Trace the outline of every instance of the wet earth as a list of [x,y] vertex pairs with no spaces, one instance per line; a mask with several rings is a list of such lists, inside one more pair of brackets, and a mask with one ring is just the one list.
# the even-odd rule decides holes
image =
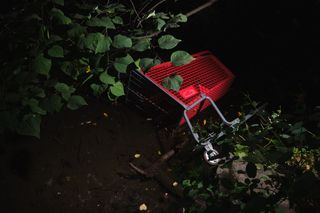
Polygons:
[[111,105],[107,105],[96,101],[77,111],[64,111],[48,118],[43,122],[40,140],[32,138],[15,136],[4,138],[1,143],[0,166],[0,175],[1,201],[0,212],[78,212],[138,212],[140,205],[145,204],[148,212],[164,212],[174,200],[157,182],[151,179],[144,179],[129,167],[129,162],[139,155],[152,162],[159,158],[160,147],[156,136],[155,129],[151,122],[125,106],[120,104],[116,107]]

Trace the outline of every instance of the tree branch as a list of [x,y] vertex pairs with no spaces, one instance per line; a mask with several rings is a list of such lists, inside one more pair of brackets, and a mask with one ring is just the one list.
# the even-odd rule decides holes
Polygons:
[[189,17],[195,14],[208,7],[209,7],[213,4],[219,0],[209,0],[208,2],[192,10],[187,13],[186,14],[187,17]]
[[[189,17],[209,7],[214,4],[214,3],[218,1],[219,0],[209,0],[208,2],[203,4],[196,8],[186,13],[186,16]],[[156,36],[161,33],[161,31],[157,31],[148,35],[143,36],[131,37],[134,39],[138,39],[151,38],[155,36]],[[157,7],[160,4],[166,1],[167,0],[161,0],[163,1],[158,2],[153,8]]]

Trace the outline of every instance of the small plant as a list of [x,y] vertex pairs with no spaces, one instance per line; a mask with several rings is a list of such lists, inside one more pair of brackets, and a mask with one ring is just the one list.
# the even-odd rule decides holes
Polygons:
[[[188,196],[199,202],[194,203],[189,207],[189,212],[233,211],[234,212],[275,212],[280,211],[279,204],[285,200],[289,200],[291,208],[300,209],[314,209],[319,208],[319,196],[313,187],[320,187],[320,181],[319,175],[320,167],[320,149],[319,138],[304,127],[303,122],[296,122],[292,124],[282,117],[281,108],[271,113],[264,110],[257,114],[256,118],[242,124],[233,129],[228,128],[218,125],[210,118],[198,123],[195,129],[201,137],[206,137],[209,132],[222,130],[226,132],[224,137],[216,140],[215,143],[223,147],[224,150],[228,150],[227,156],[213,171],[213,173],[208,172],[208,167],[197,166],[186,175],[184,177],[182,183],[186,190]],[[242,108],[247,110],[248,106],[255,108],[257,104],[251,101],[247,104],[244,104]],[[242,111],[237,114],[243,118],[246,112]]]

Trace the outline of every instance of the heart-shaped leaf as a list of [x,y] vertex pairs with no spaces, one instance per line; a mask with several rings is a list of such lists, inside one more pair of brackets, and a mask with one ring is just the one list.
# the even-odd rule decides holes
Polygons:
[[113,85],[110,87],[110,91],[113,95],[117,97],[122,96],[126,93],[124,93],[124,88],[122,82],[119,81],[117,82]]
[[113,23],[115,24],[122,25],[123,23],[123,19],[119,16],[115,16],[112,20]]
[[51,47],[48,51],[48,55],[52,57],[59,58],[63,58],[64,56],[64,52],[62,47],[58,45],[55,45]]
[[61,93],[62,96],[67,102],[70,98],[71,94],[75,92],[75,88],[71,87],[73,86],[68,86],[67,84],[63,83],[58,83],[53,87],[60,93]]
[[73,25],[71,29],[67,31],[67,35],[71,38],[78,38],[82,35],[86,33],[86,27],[84,27],[76,23],[76,24]]
[[115,36],[114,35],[114,39],[112,45],[116,48],[131,48],[132,46],[132,41],[129,37],[119,34]]
[[170,90],[171,89],[177,92],[180,90],[181,85],[183,81],[183,78],[179,75],[176,74],[172,75],[163,79],[162,81],[162,85],[166,88]]
[[171,49],[177,46],[177,45],[181,40],[175,38],[174,36],[170,35],[165,35],[161,36],[158,40],[159,47],[163,49]]
[[184,65],[189,63],[193,60],[195,59],[188,53],[184,51],[176,51],[171,54],[171,61],[174,66],[179,66]]
[[49,113],[58,112],[60,111],[63,105],[61,97],[55,94],[53,95],[50,96],[50,97],[43,100],[40,105],[41,105],[41,109],[42,108],[49,112]]
[[100,74],[99,78],[102,83],[107,84],[115,84],[115,77],[111,76],[106,72],[104,72]]
[[82,106],[87,105],[87,103],[84,99],[84,98],[78,95],[74,95],[72,96],[71,96],[68,102],[67,107],[72,110],[75,110],[81,107]]
[[65,14],[60,9],[54,8],[51,10],[51,14],[54,19],[56,19],[59,24],[65,24],[67,25],[72,23],[72,21],[69,17],[65,16]]
[[39,138],[40,138],[40,131],[41,117],[38,115],[32,114],[28,114],[24,116],[22,122],[20,122],[18,128],[17,127],[17,132],[22,135],[26,135],[33,136]]
[[121,73],[126,73],[127,69],[127,66],[135,61],[133,59],[128,53],[127,56],[118,58],[116,58],[114,64],[113,64],[116,70]]
[[34,70],[38,73],[43,75],[48,76],[51,68],[52,63],[50,59],[45,58],[43,54],[41,52],[35,59],[33,65]]
[[80,44],[80,46],[83,46],[95,52],[95,54],[100,53],[104,53],[109,50],[110,50],[110,46],[112,42],[111,38],[108,36],[104,36],[103,34],[99,33],[89,33],[86,37],[81,39]]
[[111,19],[112,18],[107,17],[97,18],[99,17],[94,17],[92,18],[86,22],[86,25],[94,27],[105,27],[107,29],[115,29],[115,26]]
[[151,39],[149,38],[143,38],[145,39],[141,39],[137,41],[137,43],[131,48],[134,49],[136,51],[142,52],[148,49],[150,49],[150,43]]

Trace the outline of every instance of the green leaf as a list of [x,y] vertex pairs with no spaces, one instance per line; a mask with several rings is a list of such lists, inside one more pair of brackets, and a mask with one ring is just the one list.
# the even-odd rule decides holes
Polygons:
[[298,122],[296,123],[292,126],[291,126],[289,130],[290,130],[293,135],[300,135],[305,132],[307,131],[303,126],[303,122]]
[[99,78],[102,83],[107,84],[115,84],[115,77],[108,75],[107,72],[104,72],[100,74]]
[[31,87],[30,90],[31,91],[33,96],[41,98],[44,98],[46,95],[44,89],[43,89],[39,87],[33,86],[35,87]]
[[124,95],[124,88],[122,82],[119,81],[117,82],[113,85],[110,88],[110,90],[111,92],[114,96],[119,97]]
[[179,75],[175,74],[175,75],[170,76],[163,79],[162,81],[162,85],[166,88],[170,90],[171,89],[177,92],[180,90],[181,85],[183,81],[183,78]]
[[112,21],[111,18],[107,17],[97,18],[99,17],[94,17],[92,18],[86,22],[86,25],[93,27],[105,27],[107,29],[115,29],[115,26]]
[[155,17],[163,19],[169,19],[169,18],[168,14],[167,14],[163,12],[160,12],[156,14]]
[[28,100],[26,104],[28,105],[33,113],[36,113],[41,115],[45,115],[46,113],[47,112],[40,107],[39,106],[39,101],[33,98],[32,98]]
[[75,92],[75,88],[72,87],[67,85],[68,84],[62,83],[58,83],[53,87],[60,93],[61,93],[62,96],[67,102],[70,98],[71,94]]
[[71,29],[67,31],[67,33],[68,37],[73,38],[78,38],[82,35],[86,33],[86,27],[81,26],[81,25],[77,23],[73,25]]
[[171,61],[174,67],[175,66],[179,66],[184,65],[189,63],[193,60],[195,59],[188,53],[184,51],[176,51],[171,54]]
[[183,22],[181,23],[187,22],[188,19],[186,15],[180,13],[178,14],[174,17],[176,22]]
[[138,40],[136,44],[131,48],[136,51],[142,52],[148,49],[150,49],[150,44],[151,38],[146,38]]
[[52,57],[59,58],[63,58],[64,56],[64,52],[62,47],[58,45],[55,45],[51,47],[48,51],[48,55]]
[[122,25],[123,23],[123,19],[119,16],[115,16],[112,20],[113,23],[115,24]]
[[160,60],[151,58],[142,58],[141,60],[140,58],[139,64],[139,68],[140,68],[144,71],[145,71],[156,65],[161,63]]
[[40,107],[46,110],[46,111],[50,113],[59,112],[61,109],[63,105],[61,97],[55,94],[54,94],[50,96],[50,97],[43,100],[40,105],[42,106]]
[[58,21],[57,22],[60,24],[64,24],[67,25],[72,23],[72,20],[68,17],[64,15],[63,11],[59,10],[61,9],[54,8],[51,10],[51,14],[54,19]]
[[157,18],[156,21],[156,27],[158,31],[161,31],[162,29],[166,24],[166,23],[163,19],[159,18]]
[[119,34],[115,36],[114,35],[114,39],[112,45],[116,48],[131,48],[132,46],[132,41],[129,37]]
[[74,95],[72,96],[71,96],[68,102],[67,107],[72,110],[75,110],[81,107],[82,106],[87,105],[87,103],[84,99],[84,98],[78,95]]
[[38,115],[32,114],[29,114],[25,115],[22,121],[19,125],[17,129],[17,133],[23,135],[33,136],[39,138],[40,138],[40,131],[41,117]]
[[235,156],[237,156],[241,159],[242,159],[248,156],[249,151],[249,147],[244,145],[238,144],[237,144],[234,146],[235,150]]
[[175,38],[174,36],[170,35],[165,35],[161,36],[158,40],[159,47],[163,49],[171,49],[177,46],[177,45],[181,40]]
[[68,62],[70,61],[66,61],[62,63],[60,67],[63,72],[67,75],[71,77],[75,80],[77,80],[80,73],[79,74],[79,69],[76,68],[74,64],[75,63]]
[[104,36],[103,34],[99,33],[89,33],[87,36],[80,41],[80,45],[81,47],[83,43],[83,46],[95,52],[95,54],[100,53],[104,53],[109,50],[110,50],[110,46],[112,42],[111,38],[108,36]]
[[92,88],[93,93],[95,96],[99,96],[106,90],[107,86],[108,85],[100,85],[93,83],[90,85],[91,90]]
[[61,6],[64,6],[64,0],[53,0],[53,2]]
[[119,72],[122,73],[126,73],[127,69],[127,66],[135,61],[133,59],[128,53],[127,56],[124,57],[116,58],[114,64],[113,64],[115,69]]
[[52,64],[51,59],[48,59],[44,57],[43,53],[40,53],[35,59],[33,65],[33,69],[38,73],[42,75],[48,76],[50,71],[51,67]]

